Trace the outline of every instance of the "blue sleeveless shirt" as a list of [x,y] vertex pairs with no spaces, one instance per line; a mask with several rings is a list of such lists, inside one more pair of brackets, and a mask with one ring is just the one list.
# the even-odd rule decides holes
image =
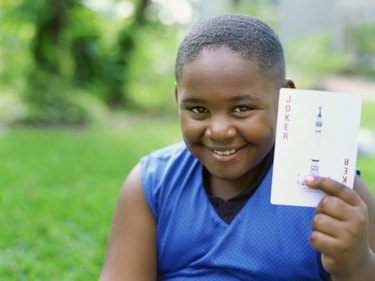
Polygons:
[[214,210],[203,187],[201,162],[189,152],[184,143],[179,143],[156,151],[141,159],[141,183],[145,197],[157,222],[157,246],[158,280],[179,281],[197,280],[212,281],[253,280],[259,281],[328,280],[328,275],[321,265],[320,254],[311,247],[309,240],[312,219],[316,210],[312,208],[271,205],[270,200],[270,193],[272,174],[272,166],[258,188],[230,224],[225,223]]

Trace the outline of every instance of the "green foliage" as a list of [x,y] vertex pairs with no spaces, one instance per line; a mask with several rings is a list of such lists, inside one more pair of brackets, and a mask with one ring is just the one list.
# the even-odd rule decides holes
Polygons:
[[8,125],[16,123],[21,121],[26,115],[27,111],[27,107],[19,97],[15,95],[13,95],[9,93],[3,93],[0,97],[0,124],[4,125]]
[[[169,109],[174,108],[173,96],[174,62],[177,46],[177,28],[165,26],[156,21],[147,21],[141,16],[143,7],[137,7],[135,15],[125,19],[111,17],[91,10],[78,0],[61,1],[57,0],[52,1],[40,0],[34,1],[19,0],[2,2],[0,14],[1,26],[4,35],[0,39],[0,92],[9,92],[29,108],[21,119],[33,122],[61,123],[87,123],[95,112],[90,112],[90,108],[77,103],[78,93],[83,92],[109,105],[133,107],[148,110]],[[136,23],[137,18],[143,19],[141,24]],[[141,1],[145,6],[149,1]],[[60,5],[58,10],[56,3]]]
[[0,83],[0,95],[4,90],[4,88],[12,89],[13,92],[19,92],[26,84],[25,77],[27,74],[28,68],[32,65],[32,61],[29,51],[31,39],[36,31],[32,23],[21,21],[22,17],[16,5],[20,5],[20,0],[16,1],[0,1]]
[[[0,108],[9,107],[9,102],[20,101],[28,110],[10,115],[6,122],[19,119],[51,123],[90,123],[100,103],[113,106],[151,111],[174,111],[174,64],[179,40],[179,27],[162,25],[159,21],[161,1],[132,1],[135,12],[127,18],[112,17],[89,8],[84,4],[83,0],[2,0],[0,6],[0,95],[8,94],[0,101],[5,101],[6,105],[0,104]],[[361,73],[373,73],[369,66],[374,51],[372,42],[373,26],[365,25],[352,30],[352,42],[360,51],[358,57],[366,63],[356,69],[350,66],[351,62],[348,56],[334,53],[331,49],[331,42],[325,35],[308,38],[302,38],[286,47],[286,57],[288,65],[288,74],[303,88],[316,88],[315,83],[322,75],[361,69],[366,66]],[[260,17],[277,29],[276,7],[277,1],[273,0],[261,1],[257,0],[247,1],[232,0],[231,11],[246,13]],[[94,109],[90,110],[90,105],[82,104],[82,100],[88,100],[87,96],[91,96],[90,103],[95,103]]]
[[348,33],[348,48],[352,50],[355,54],[353,71],[363,75],[368,76],[375,79],[375,46],[374,42],[375,28],[375,24],[366,23],[349,28]]
[[[66,11],[57,10],[52,1],[37,0],[39,1],[19,1],[3,3],[1,18],[2,22],[1,26],[3,35],[0,40],[0,79],[1,83],[0,94],[8,93],[0,101],[5,103],[0,105],[7,113],[8,117],[0,120],[7,123],[21,122],[54,123],[87,123],[102,118],[104,110],[99,101],[95,101],[94,97],[90,98],[71,82],[74,64],[70,54],[69,43],[72,36],[71,29],[65,29],[64,22],[69,16],[69,12],[79,10],[80,6],[76,6],[76,1],[58,1]],[[11,113],[11,108],[22,108],[22,115],[19,110]],[[83,35],[82,31],[75,29],[76,34]],[[92,24],[87,21],[86,26]],[[94,116],[99,113],[98,117]]]
[[287,75],[292,77],[297,83],[297,87],[302,88],[312,88],[316,87],[315,83],[319,78],[332,73],[346,73],[350,67],[350,59],[347,54],[333,52],[330,38],[327,36],[322,34],[306,38],[301,38],[292,42],[285,47],[285,52],[287,67]]
[[24,93],[24,101],[26,101],[26,113],[19,122],[34,123],[65,124],[87,124],[104,119],[106,114],[106,109],[102,104],[91,96],[75,88],[68,84],[58,75],[47,73],[43,71],[34,71],[30,77],[29,84]]
[[75,86],[86,90],[104,102],[110,104],[117,97],[119,104],[125,101],[125,94],[123,90],[123,85],[126,74],[121,64],[118,63],[119,49],[119,45],[117,40],[118,34],[122,29],[127,29],[128,23],[115,19],[106,18],[102,15],[96,13],[83,6],[78,6],[70,11],[69,26],[68,32],[69,32],[70,51],[74,66],[73,68],[72,79]]
[[375,24],[365,23],[351,28],[349,32],[350,40],[351,43],[356,50],[358,52],[364,54],[370,54],[375,55],[375,47],[374,40],[375,28]]
[[368,128],[374,132],[375,132],[375,121],[374,123],[375,117],[375,101],[373,100],[365,100],[362,105],[362,111],[361,126]]
[[176,30],[172,28],[166,29],[165,27],[151,26],[141,30],[138,35],[138,47],[135,51],[130,67],[131,71],[129,74],[129,99],[134,107],[154,111],[158,111],[162,110],[171,111],[175,110],[174,91],[174,70],[175,58],[177,53],[178,43],[178,39]]
[[[91,121],[95,111],[90,113],[90,107],[76,101],[82,99],[80,92],[87,93],[107,104],[121,106],[126,105],[148,110],[152,109],[169,108],[173,97],[174,76],[173,71],[175,47],[177,44],[175,28],[168,28],[156,22],[148,25],[137,26],[132,17],[125,20],[108,17],[93,11],[76,1],[71,0],[65,3],[59,11],[54,8],[54,2],[42,0],[24,1],[4,4],[3,17],[8,20],[4,26],[6,38],[0,42],[0,61],[5,61],[0,66],[0,79],[4,82],[1,88],[12,89],[11,94],[15,96],[21,95],[28,109],[21,119],[29,122],[66,123],[86,123]],[[57,20],[58,26],[65,27],[55,29],[52,23]],[[170,42],[176,42],[175,46]]]
[[266,22],[274,28],[278,27],[277,26],[277,17],[276,2],[278,1],[272,0],[252,0],[248,1],[240,0],[232,0],[232,8],[233,12],[239,13],[243,13],[254,16],[260,18]]

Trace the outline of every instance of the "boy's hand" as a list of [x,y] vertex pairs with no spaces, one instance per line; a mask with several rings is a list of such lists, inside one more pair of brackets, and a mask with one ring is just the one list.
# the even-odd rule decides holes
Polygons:
[[325,269],[333,276],[346,278],[350,276],[355,277],[371,259],[371,255],[368,244],[368,213],[367,206],[357,194],[350,188],[329,178],[307,176],[304,183],[311,188],[324,191],[327,195],[317,206],[316,213],[312,223],[312,232],[310,238],[312,246],[322,254],[322,263]]

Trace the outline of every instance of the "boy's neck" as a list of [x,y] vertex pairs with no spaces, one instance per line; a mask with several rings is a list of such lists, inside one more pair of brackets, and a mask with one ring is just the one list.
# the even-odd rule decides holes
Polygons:
[[203,179],[204,187],[209,196],[218,197],[226,201],[235,197],[239,195],[244,192],[247,188],[251,187],[256,189],[261,182],[271,166],[273,162],[274,154],[274,146],[271,149],[261,162],[254,168],[246,174],[238,179],[221,179],[221,178],[212,176],[206,168],[203,168],[203,173],[202,175]]
[[226,201],[242,193],[245,189],[249,187],[250,183],[254,181],[258,173],[259,169],[259,164],[258,167],[248,174],[240,179],[236,180],[231,180],[221,179],[216,177],[210,176],[207,181],[208,186],[207,187],[211,196],[218,197]]

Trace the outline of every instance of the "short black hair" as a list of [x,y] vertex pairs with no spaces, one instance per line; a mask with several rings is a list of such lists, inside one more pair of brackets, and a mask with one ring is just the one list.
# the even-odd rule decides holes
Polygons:
[[244,58],[254,60],[258,65],[260,75],[282,85],[285,80],[285,61],[283,48],[278,36],[269,25],[257,18],[248,15],[240,14],[221,14],[223,15],[214,16],[202,21],[188,33],[180,45],[176,59],[175,72],[176,81],[180,82],[182,78],[184,65],[192,61],[200,54],[203,49],[214,50],[221,47],[225,47]]

